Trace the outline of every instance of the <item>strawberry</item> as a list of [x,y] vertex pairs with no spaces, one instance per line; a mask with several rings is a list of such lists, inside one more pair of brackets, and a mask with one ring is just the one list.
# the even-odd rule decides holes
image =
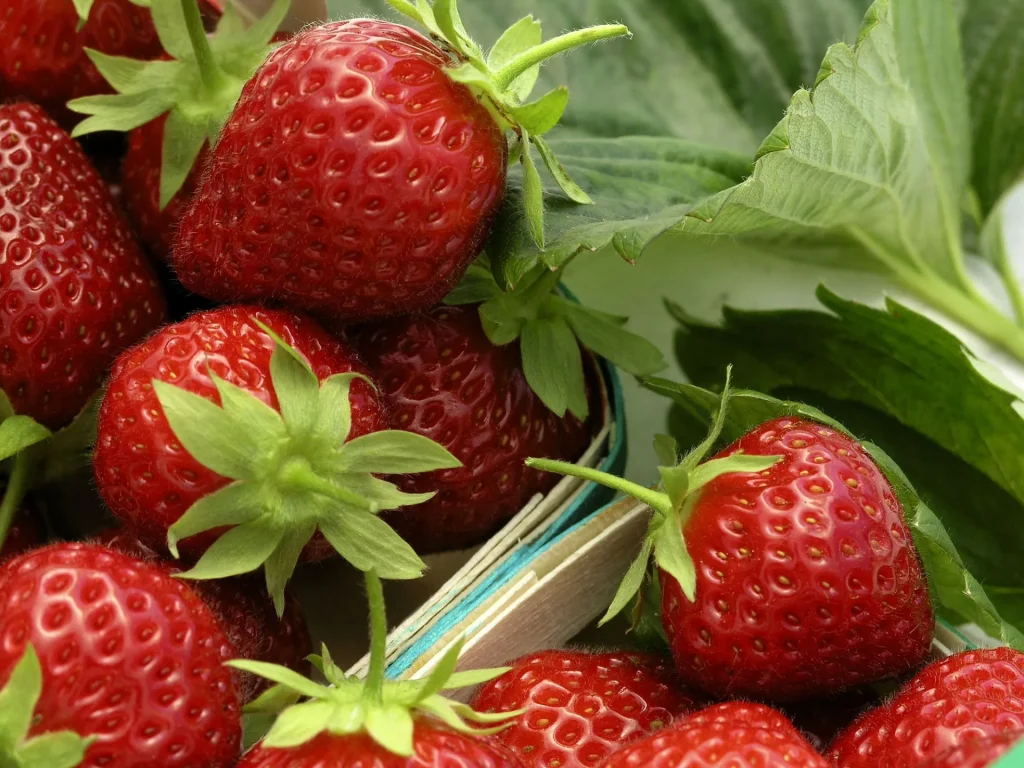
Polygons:
[[66,425],[80,412],[99,385],[115,355],[162,322],[166,308],[154,274],[115,208],[111,195],[77,144],[36,106],[24,103],[0,105],[0,234],[4,252],[0,264],[0,284],[4,298],[0,321],[0,385],[16,411],[53,430]]
[[920,765],[970,741],[1024,730],[1024,653],[1005,647],[958,653],[930,664],[884,705],[866,713],[839,735],[830,750],[831,759],[841,768],[853,768],[884,765],[888,768],[907,768]]
[[7,683],[1,698],[0,764],[40,768],[104,768],[147,768],[226,767],[234,765],[240,750],[241,718],[230,670],[222,665],[236,653],[211,612],[187,585],[158,568],[105,548],[82,544],[55,544],[0,563],[0,622],[4,640],[0,645],[0,684]]
[[682,719],[671,726],[618,750],[601,764],[602,768],[711,768],[720,766],[770,768],[827,768],[828,762],[817,753],[782,714],[762,705],[733,701],[713,706]]
[[360,568],[377,567],[386,578],[413,578],[421,573],[423,562],[375,513],[428,500],[432,494],[407,495],[374,474],[417,472],[459,466],[452,455],[426,438],[387,429],[386,415],[355,351],[308,318],[288,312],[241,306],[230,306],[195,314],[163,329],[116,360],[100,409],[94,464],[98,490],[116,516],[152,545],[201,559],[185,576],[204,579],[238,575],[265,565],[268,589],[280,614],[284,606],[284,586],[300,556],[317,560],[335,549]]
[[998,760],[1024,739],[1024,731],[1004,731],[988,737],[968,740],[921,765],[921,768],[984,768],[995,765]]
[[608,613],[617,614],[641,586],[650,553],[653,549],[661,583],[662,623],[682,680],[716,697],[745,696],[787,700],[819,696],[906,673],[924,661],[929,651],[934,621],[925,575],[900,505],[887,479],[858,442],[836,428],[794,417],[778,418],[760,425],[707,462],[700,463],[722,430],[729,395],[727,386],[712,435],[680,462],[674,444],[660,441],[662,487],[656,491],[582,467],[531,458],[528,465],[603,482],[648,504],[654,511],[650,534]]
[[[231,661],[230,666],[259,674],[277,684],[250,707],[251,711],[280,713],[267,734],[238,764],[238,768],[453,768],[523,768],[517,757],[499,743],[486,738],[498,729],[480,726],[507,721],[511,714],[490,715],[478,713],[463,704],[447,700],[441,692],[481,683],[503,673],[504,669],[455,672],[463,642],[457,642],[425,680],[399,681],[385,679],[385,664],[387,624],[381,580],[371,568],[365,575],[370,617],[371,653],[366,679],[349,678],[333,663],[325,646],[322,656],[312,658],[328,685],[317,684],[285,668],[259,662]],[[307,701],[295,704],[303,696]]]
[[1,0],[0,5],[0,44],[5,54],[0,60],[0,81],[3,85],[4,96],[25,98],[42,104],[50,113],[64,122],[68,115],[63,103],[76,97],[109,92],[108,86],[86,53],[86,48],[96,49],[104,54],[147,59],[160,54],[161,47],[149,10],[129,0]]
[[664,659],[656,654],[624,652],[597,653],[551,650],[525,656],[510,663],[511,671],[481,687],[471,703],[478,711],[495,713],[523,711],[514,724],[495,736],[520,756],[525,766],[594,766],[618,747],[665,726],[676,717],[694,708],[700,699],[683,687]]
[[[280,620],[275,614],[264,584],[252,574],[226,579],[193,582],[193,590],[208,606],[240,658],[279,664],[301,673],[307,672],[309,667],[306,657],[312,652],[311,641],[298,599],[291,591],[287,591],[284,614]],[[160,554],[123,529],[112,528],[97,534],[91,541],[162,568],[172,576],[182,570],[163,559]],[[241,702],[246,703],[267,687],[265,680],[243,672],[236,672],[236,686]]]
[[557,479],[522,465],[527,456],[535,455],[576,461],[590,444],[591,428],[570,414],[560,418],[544,405],[527,384],[519,360],[518,344],[496,347],[486,337],[475,309],[466,307],[439,307],[421,315],[398,318],[365,327],[354,339],[364,359],[369,361],[394,426],[436,440],[463,462],[463,468],[397,479],[398,486],[411,494],[435,488],[439,492],[431,501],[388,514],[388,521],[421,553],[466,547],[482,541],[518,512],[534,494],[547,492]]

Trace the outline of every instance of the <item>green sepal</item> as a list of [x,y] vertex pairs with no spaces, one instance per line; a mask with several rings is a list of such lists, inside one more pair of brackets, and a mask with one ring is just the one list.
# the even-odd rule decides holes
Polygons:
[[[494,44],[487,58],[488,67],[493,71],[498,70],[519,55],[541,44],[543,37],[541,24],[531,14],[522,18],[507,29]],[[539,77],[541,65],[536,65],[525,72],[513,81],[507,90],[519,103],[523,102],[532,91]]]
[[561,190],[569,199],[578,204],[585,205],[591,205],[595,202],[579,185],[570,178],[564,167],[557,159],[547,142],[540,136],[531,137],[532,143],[536,146],[547,168]]
[[76,31],[80,31],[88,20],[94,0],[73,0],[73,4],[75,8],[79,21],[77,26]]
[[28,734],[33,722],[33,713],[42,691],[42,669],[34,647],[30,644],[12,671],[6,685],[0,692],[0,764],[14,768],[74,768],[82,762],[90,745],[95,741],[95,737],[84,738],[71,730],[47,732],[29,739]]
[[553,129],[560,121],[568,105],[569,95],[568,88],[563,86],[554,89],[536,101],[518,107],[512,108],[511,113],[522,126],[534,137],[539,137]]
[[53,435],[51,431],[30,417],[22,415],[12,415],[5,418],[0,424],[0,461],[10,458],[30,447],[48,439]]
[[184,184],[204,146],[208,141],[211,133],[209,125],[189,120],[180,109],[172,109],[168,114],[164,127],[159,194],[159,207],[161,211],[167,206]]
[[523,198],[526,218],[530,234],[537,247],[543,250],[545,242],[544,227],[544,198],[543,185],[532,157],[531,147],[532,143],[528,134],[524,129],[522,136],[523,149],[520,158],[524,174]]
[[581,351],[575,336],[565,319],[560,317],[548,318],[542,317],[525,324],[520,341],[523,372],[531,388],[552,412],[562,418],[567,410],[582,421],[589,415]]

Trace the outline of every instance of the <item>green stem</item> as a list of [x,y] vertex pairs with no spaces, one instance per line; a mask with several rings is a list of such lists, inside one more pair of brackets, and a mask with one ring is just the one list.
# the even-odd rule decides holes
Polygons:
[[0,504],[0,548],[2,548],[14,517],[21,505],[28,490],[30,475],[30,461],[27,451],[21,451],[13,458],[13,468]]
[[640,485],[616,476],[591,468],[548,459],[527,458],[525,462],[527,466],[543,471],[572,476],[600,484],[628,495],[646,504],[657,511],[667,515],[671,510],[671,503],[667,494]]
[[567,33],[551,39],[517,56],[493,74],[493,83],[499,92],[504,92],[514,80],[531,68],[558,54],[583,45],[610,38],[630,35],[628,28],[620,24],[595,26]]
[[365,686],[366,693],[370,701],[379,704],[382,700],[386,666],[387,621],[382,581],[373,569],[365,572],[365,579],[370,621],[370,651],[369,666]]
[[344,504],[376,514],[380,509],[379,504],[339,486],[316,474],[306,460],[295,458],[286,462],[281,468],[278,474],[279,480],[284,487],[297,490],[302,490],[336,500]]
[[228,86],[227,78],[216,62],[204,27],[198,5],[196,0],[181,0],[181,4],[185,22],[197,62],[202,82],[205,88],[211,93],[218,93]]

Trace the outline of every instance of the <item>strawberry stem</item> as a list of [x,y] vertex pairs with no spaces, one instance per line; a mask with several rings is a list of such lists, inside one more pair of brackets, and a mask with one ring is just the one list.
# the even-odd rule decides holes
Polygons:
[[668,495],[661,492],[592,468],[546,459],[529,458],[524,462],[527,466],[543,471],[572,476],[597,483],[621,492],[632,497],[665,515],[671,513],[672,505]]
[[376,514],[380,511],[378,504],[331,482],[315,473],[305,459],[296,457],[285,462],[279,471],[278,477],[283,487],[306,491],[330,498],[350,506]]
[[12,471],[7,484],[0,507],[0,549],[3,546],[12,521],[28,490],[30,475],[30,461],[26,451],[21,451],[14,458]]
[[215,60],[203,23],[198,5],[196,0],[181,0],[183,14],[204,87],[212,94],[218,94],[229,85],[227,79]]
[[385,673],[387,627],[386,612],[382,582],[375,570],[365,571],[365,580],[370,620],[370,652],[369,667],[365,684],[366,695],[370,702],[378,704],[382,702]]
[[570,32],[551,39],[534,47],[515,57],[493,74],[493,83],[499,92],[505,92],[514,80],[534,66],[554,56],[580,46],[610,38],[630,35],[628,28],[620,23],[595,26]]

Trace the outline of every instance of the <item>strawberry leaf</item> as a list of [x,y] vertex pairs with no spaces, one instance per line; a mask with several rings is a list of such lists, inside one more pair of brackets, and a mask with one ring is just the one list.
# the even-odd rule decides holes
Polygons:
[[549,144],[541,137],[535,136],[531,140],[538,150],[549,172],[563,194],[573,202],[583,205],[593,205],[594,201],[578,184],[571,179],[565,168],[556,157]]
[[344,472],[369,472],[393,474],[402,474],[423,472],[460,467],[462,463],[442,446],[423,436],[400,430],[391,430],[371,433],[352,440],[343,446],[334,466]]
[[607,611],[601,620],[601,624],[606,623],[623,611],[634,599],[641,589],[647,570],[654,543],[654,537],[647,536],[637,557],[631,564],[617,590]]
[[567,410],[581,420],[586,418],[588,410],[582,358],[578,343],[567,322],[561,318],[548,319],[540,318],[525,324],[520,342],[524,375],[531,388],[552,412],[562,418]]
[[256,570],[265,563],[283,539],[285,532],[282,527],[263,523],[257,520],[232,527],[214,542],[191,569],[176,576],[180,578],[196,580],[207,580],[224,578]]
[[560,121],[568,105],[569,97],[569,89],[563,86],[552,90],[536,101],[517,107],[512,108],[510,112],[517,122],[533,136],[538,137],[552,130]]
[[[307,520],[287,529],[271,555],[266,559],[264,566],[267,591],[272,598],[278,615],[283,615],[285,598],[285,587],[296,567],[303,549],[316,532],[317,526],[315,520]],[[293,519],[298,519],[299,515],[293,514]]]
[[385,705],[372,709],[366,714],[365,727],[371,738],[391,753],[404,757],[411,757],[414,753],[413,736],[414,726],[412,717],[407,708],[395,704]]
[[184,13],[180,0],[157,0],[151,11],[153,22],[162,46],[166,52],[179,61],[194,58],[194,54]]
[[260,515],[264,500],[259,485],[238,481],[230,484],[202,498],[191,506],[168,530],[168,549],[174,556],[178,558],[178,542],[195,534],[225,526],[242,525],[256,520]]
[[123,95],[102,95],[86,97],[68,102],[68,107],[73,110],[91,116],[74,127],[71,136],[76,137],[102,131],[115,131],[126,132],[145,124],[165,113],[173,106],[173,100],[167,93],[160,91],[142,93],[130,93]]
[[379,518],[367,513],[346,513],[333,515],[321,521],[320,526],[324,535],[341,556],[359,570],[366,571],[374,570],[383,578],[399,580],[419,579],[426,566],[415,552],[389,525]]
[[531,143],[528,136],[524,131],[522,136],[523,148],[520,160],[523,170],[524,183],[523,188],[523,200],[526,222],[532,242],[540,249],[545,250],[543,188],[542,183],[531,153]]
[[[314,429],[320,406],[321,393],[319,381],[306,362],[297,357],[290,346],[286,346],[279,340],[272,356],[270,367],[272,380],[278,399],[282,418],[298,433],[306,433]],[[343,387],[343,391],[337,393],[338,399],[337,406],[342,410],[341,419],[349,399],[347,387]],[[334,434],[329,425],[325,425],[325,433]],[[336,390],[338,384],[332,384],[329,389]],[[339,438],[344,443],[347,433]],[[340,430],[335,425],[334,430]]]
[[5,460],[14,456],[27,448],[46,440],[53,434],[49,430],[30,417],[22,415],[11,415],[0,422],[0,461]]
[[648,376],[663,370],[667,364],[659,349],[647,340],[622,328],[620,318],[616,318],[569,301],[558,298],[559,308],[566,317],[574,333],[581,343],[596,354],[608,360],[618,367],[636,376]]
[[680,514],[672,514],[658,529],[653,536],[655,561],[660,569],[670,575],[677,581],[688,600],[694,601],[696,589],[696,576],[694,564],[686,548],[682,532],[684,522]]
[[164,139],[159,194],[159,205],[161,210],[166,207],[184,183],[201,151],[208,140],[210,133],[209,126],[189,120],[178,108],[170,110],[164,126]]
[[669,435],[663,434],[657,434],[654,438],[654,447],[655,453],[661,465],[667,467],[673,467],[677,465],[679,461],[679,449],[677,441]]
[[[508,27],[497,40],[488,55],[487,64],[493,70],[498,70],[518,55],[540,44],[543,38],[541,24],[531,15],[527,15]],[[540,66],[538,65],[529,69],[513,81],[507,90],[521,103],[532,92],[540,74]]]

